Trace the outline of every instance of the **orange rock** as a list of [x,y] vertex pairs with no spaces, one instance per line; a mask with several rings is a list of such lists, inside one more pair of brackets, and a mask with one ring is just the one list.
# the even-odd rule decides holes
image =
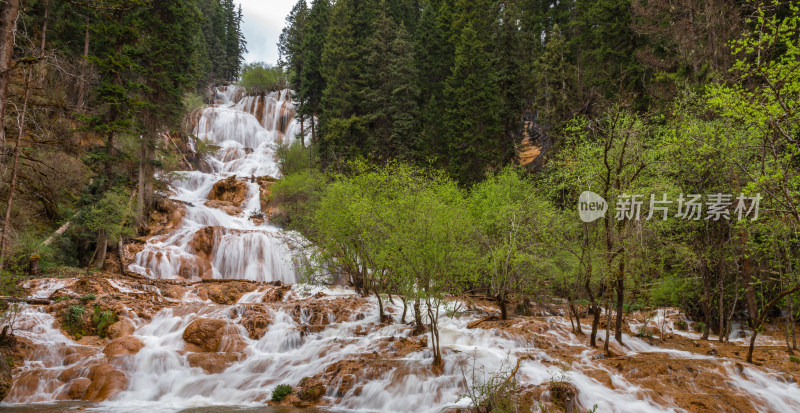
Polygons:
[[241,361],[244,357],[243,353],[225,352],[216,353],[206,352],[202,352],[198,353],[192,353],[187,356],[187,361],[191,367],[199,367],[210,374],[214,374],[222,372],[234,363]]
[[71,400],[81,400],[86,394],[88,389],[92,382],[92,380],[85,378],[78,378],[73,380],[69,383],[68,387],[65,393],[67,398]]
[[107,332],[108,336],[112,339],[115,339],[132,335],[135,330],[133,323],[128,319],[123,319],[108,327]]
[[103,352],[109,360],[110,360],[117,356],[134,355],[138,353],[144,345],[137,337],[131,336],[126,336],[124,337],[120,337],[113,340],[106,346]]
[[205,352],[217,352],[219,348],[222,337],[224,333],[225,322],[221,320],[201,318],[195,320],[186,327],[183,334],[183,339],[188,343],[194,344],[200,347]]
[[91,367],[88,377],[91,381],[91,383],[86,390],[83,400],[95,402],[104,401],[115,396],[122,391],[127,388],[128,382],[126,375],[109,364],[102,364]]
[[240,206],[245,200],[247,193],[247,186],[244,182],[237,180],[235,176],[233,176],[216,182],[207,197],[210,200],[231,202],[235,206]]
[[205,206],[222,210],[227,214],[233,216],[237,216],[242,213],[242,209],[237,206],[232,202],[215,200],[210,200],[205,203]]

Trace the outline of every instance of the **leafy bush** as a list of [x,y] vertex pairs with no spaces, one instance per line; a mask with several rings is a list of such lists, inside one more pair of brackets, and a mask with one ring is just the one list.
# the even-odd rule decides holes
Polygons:
[[701,333],[705,331],[706,327],[705,323],[703,322],[698,322],[694,324],[694,330],[699,333]]
[[95,305],[92,321],[93,326],[97,329],[97,335],[103,338],[107,336],[107,327],[114,323],[119,320],[118,319],[115,313],[109,310],[101,311],[99,307]]
[[799,358],[795,356],[790,356],[789,359],[791,362],[796,363],[800,363],[800,358]]
[[77,305],[69,307],[63,318],[62,325],[65,331],[77,338],[85,334],[83,315],[85,310],[83,306]]
[[298,229],[306,233],[315,209],[322,195],[325,182],[322,175],[308,170],[285,176],[273,186],[270,199],[280,205],[283,215],[273,219],[276,223],[290,226],[293,229]]
[[278,163],[281,174],[286,176],[303,171],[309,170],[312,165],[312,155],[311,148],[304,146],[298,139],[290,144],[283,144],[278,147],[276,153],[278,157]]
[[679,319],[674,322],[675,329],[676,328],[679,330],[684,330],[682,331],[688,330],[688,323],[683,319]]
[[286,89],[288,85],[287,77],[281,68],[262,62],[258,62],[244,65],[241,71],[240,84],[246,91],[250,95],[261,95],[268,92]]
[[91,293],[81,297],[81,301],[85,301],[83,302],[95,300],[97,298],[95,294]]
[[288,395],[292,393],[293,389],[290,385],[283,384],[277,386],[272,393],[272,401],[279,402],[283,401]]

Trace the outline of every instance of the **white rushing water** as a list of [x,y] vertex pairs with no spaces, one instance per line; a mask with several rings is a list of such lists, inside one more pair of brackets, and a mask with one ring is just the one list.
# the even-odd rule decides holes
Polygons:
[[[397,359],[382,359],[375,344],[411,336],[411,327],[400,322],[380,326],[376,299],[371,297],[347,319],[337,321],[326,302],[354,296],[352,290],[293,285],[278,304],[262,302],[272,287],[264,285],[244,295],[234,305],[219,305],[205,299],[198,285],[188,287],[183,297],[164,298],[158,288],[123,279],[107,281],[120,295],[138,295],[169,305],[149,317],[125,307],[118,316],[130,320],[143,347],[135,354],[108,358],[103,352],[104,344],[76,342],[62,333],[54,316],[32,306],[24,306],[19,316],[16,332],[38,348],[15,373],[15,385],[2,406],[61,401],[72,382],[86,378],[91,365],[107,363],[127,377],[127,387],[111,399],[88,408],[95,411],[132,412],[169,412],[208,406],[263,406],[279,383],[295,386],[304,378],[313,376],[344,360],[358,360],[370,353],[388,363],[379,368],[372,366],[349,378],[354,382],[344,394],[336,394],[341,382],[326,383],[326,398],[333,410],[380,412],[438,412],[449,408],[470,406],[464,383],[472,380],[472,365],[477,369],[476,380],[481,381],[522,359],[517,378],[522,385],[545,385],[555,380],[567,380],[578,389],[581,406],[601,412],[671,412],[684,411],[665,400],[655,400],[653,391],[634,384],[608,364],[594,358],[599,352],[570,331],[570,323],[563,317],[539,318],[542,328],[535,330],[521,318],[518,327],[531,333],[511,337],[497,330],[466,327],[476,315],[453,315],[453,302],[440,320],[440,335],[445,367],[442,374],[431,373],[431,348],[415,351]],[[247,182],[248,194],[240,206],[242,213],[234,216],[205,205],[213,184],[228,177],[279,176],[274,154],[277,143],[296,138],[300,129],[288,91],[261,97],[246,97],[234,86],[217,90],[217,104],[204,109],[195,130],[196,137],[221,148],[207,159],[208,171],[190,171],[172,183],[173,199],[186,205],[186,212],[178,230],[151,239],[137,256],[131,270],[152,278],[177,279],[213,278],[297,282],[296,272],[286,240],[288,236],[269,224],[255,224],[249,217],[251,211],[261,209],[258,184]],[[654,346],[643,340],[625,334],[626,347],[613,346],[616,353],[631,356],[650,352],[676,359],[716,360],[727,379],[730,391],[750,397],[757,411],[800,411],[800,387],[768,369],[737,368],[734,361]],[[238,359],[220,372],[210,373],[189,363],[191,350],[182,337],[186,328],[199,317],[220,320],[227,324],[220,351],[235,354]],[[27,282],[33,298],[45,298],[71,291],[76,280],[48,279]],[[242,325],[245,313],[255,305],[264,311],[270,321],[264,336],[253,340]],[[302,307],[304,300],[323,300],[327,326],[310,325],[314,314]],[[673,324],[674,313],[662,308],[648,324],[679,335]],[[198,231],[207,231],[214,247],[208,258],[195,251],[192,242]],[[571,361],[566,361],[536,345],[542,341],[570,348]],[[398,302],[385,304],[396,320],[403,309]],[[611,386],[592,377],[598,370],[609,377]],[[645,326],[631,322],[632,331]]]
[[[284,234],[274,226],[254,223],[250,216],[261,212],[259,185],[251,178],[268,176],[274,178],[280,176],[275,155],[276,144],[293,142],[298,136],[301,126],[294,118],[295,113],[290,92],[285,90],[258,97],[242,96],[242,90],[233,85],[216,89],[216,104],[203,109],[195,130],[196,138],[220,148],[204,160],[208,170],[183,172],[171,181],[172,198],[186,206],[186,212],[179,229],[169,234],[151,239],[142,251],[137,254],[130,270],[152,278],[173,279],[180,277],[190,279],[204,278],[296,282],[296,270]],[[233,176],[247,183],[247,197],[241,205],[233,205],[243,211],[233,217],[221,209],[205,206],[211,188],[219,181]],[[213,248],[209,257],[201,256],[191,245],[196,233],[209,227],[217,228],[211,234]]]

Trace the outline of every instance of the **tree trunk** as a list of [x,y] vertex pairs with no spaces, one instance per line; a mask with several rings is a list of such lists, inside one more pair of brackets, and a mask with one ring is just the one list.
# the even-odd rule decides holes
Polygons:
[[606,311],[606,326],[605,333],[604,350],[606,355],[610,355],[609,346],[610,337],[611,321],[611,297],[606,297],[606,303],[605,307]]
[[711,312],[710,287],[709,272],[706,267],[705,263],[703,263],[700,268],[703,285],[704,294],[703,299],[703,309],[705,317],[705,323],[707,327],[703,333],[702,340],[708,340],[710,327],[711,323]]
[[12,59],[15,42],[15,35],[20,6],[20,0],[2,0],[0,3],[0,144],[5,145],[5,124],[4,120],[7,109],[8,101],[7,97],[10,80],[10,73],[12,65]]
[[40,51],[43,53],[45,49],[46,43],[47,32],[48,14],[49,5],[47,1],[45,1],[44,8],[42,31],[40,47]]
[[383,303],[380,296],[378,288],[374,285],[373,286],[373,291],[375,295],[378,302],[379,310],[379,320],[380,324],[385,322],[387,317],[385,315]]
[[718,274],[719,279],[718,283],[719,295],[719,310],[720,314],[719,327],[719,342],[723,343],[726,336],[726,316],[724,308],[724,275],[721,270],[722,270],[722,265],[721,260],[718,266]]
[[420,302],[418,298],[414,303],[413,308],[414,312],[414,316],[415,328],[412,335],[417,335],[422,333],[425,331],[421,316]]
[[85,24],[85,32],[84,43],[83,58],[81,62],[81,68],[78,94],[77,107],[78,111],[83,111],[85,106],[86,82],[86,70],[88,62],[90,35],[89,29],[90,23],[89,17],[86,17]]
[[618,343],[623,344],[622,339],[622,326],[623,320],[624,298],[624,284],[625,264],[624,255],[620,257],[620,261],[618,269],[616,290],[617,294],[616,307],[616,315],[615,338]]
[[498,304],[501,314],[501,318],[502,320],[506,320],[508,319],[506,302],[504,295],[502,293],[497,295],[496,300]]
[[19,168],[19,160],[21,148],[21,140],[24,133],[28,100],[29,96],[30,70],[26,70],[25,75],[25,84],[24,99],[22,111],[19,117],[19,129],[15,145],[12,172],[4,222],[2,233],[0,236],[0,269],[2,269],[5,263],[5,256],[7,245],[7,241],[10,234],[9,228],[11,224],[11,215],[13,204],[13,200],[17,184]]
[[108,246],[108,239],[105,230],[101,229],[98,233],[97,244],[97,249],[95,255],[96,259],[94,264],[95,268],[102,270],[104,268]]

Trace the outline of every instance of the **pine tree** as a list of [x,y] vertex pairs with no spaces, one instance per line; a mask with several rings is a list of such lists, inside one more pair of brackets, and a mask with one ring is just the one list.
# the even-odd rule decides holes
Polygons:
[[474,28],[470,21],[463,28],[456,50],[453,72],[446,82],[444,109],[445,117],[443,125],[446,131],[448,150],[448,168],[452,176],[463,182],[474,182],[482,179],[489,170],[500,166],[508,161],[505,156],[511,143],[502,139],[501,115],[503,103],[497,77],[493,69],[491,53],[487,52],[487,44]]
[[377,7],[373,1],[353,0],[339,0],[334,5],[327,38],[322,58],[322,65],[326,86],[322,96],[321,131],[320,151],[324,161],[332,161],[339,158],[357,155],[365,148],[368,120],[363,117],[366,115],[364,93],[367,87],[366,62],[369,40],[372,34],[372,23],[375,19]]
[[[286,24],[280,36],[278,45],[280,65],[286,70],[292,88],[297,91],[303,89],[303,70],[306,58],[303,48],[303,35],[306,33],[305,28],[305,24],[309,11],[305,0],[298,0],[286,19]],[[301,110],[298,114],[301,125],[305,125],[305,112]],[[300,94],[297,98],[301,107],[306,104],[304,95]],[[305,134],[305,129],[300,132]]]
[[300,113],[311,118],[311,130],[312,142],[316,143],[318,139],[318,129],[314,117],[319,116],[323,92],[325,88],[325,80],[322,74],[322,58],[328,30],[331,8],[329,0],[313,0],[302,35],[301,48],[303,52],[305,63],[301,71],[301,86],[296,91],[301,104]]

